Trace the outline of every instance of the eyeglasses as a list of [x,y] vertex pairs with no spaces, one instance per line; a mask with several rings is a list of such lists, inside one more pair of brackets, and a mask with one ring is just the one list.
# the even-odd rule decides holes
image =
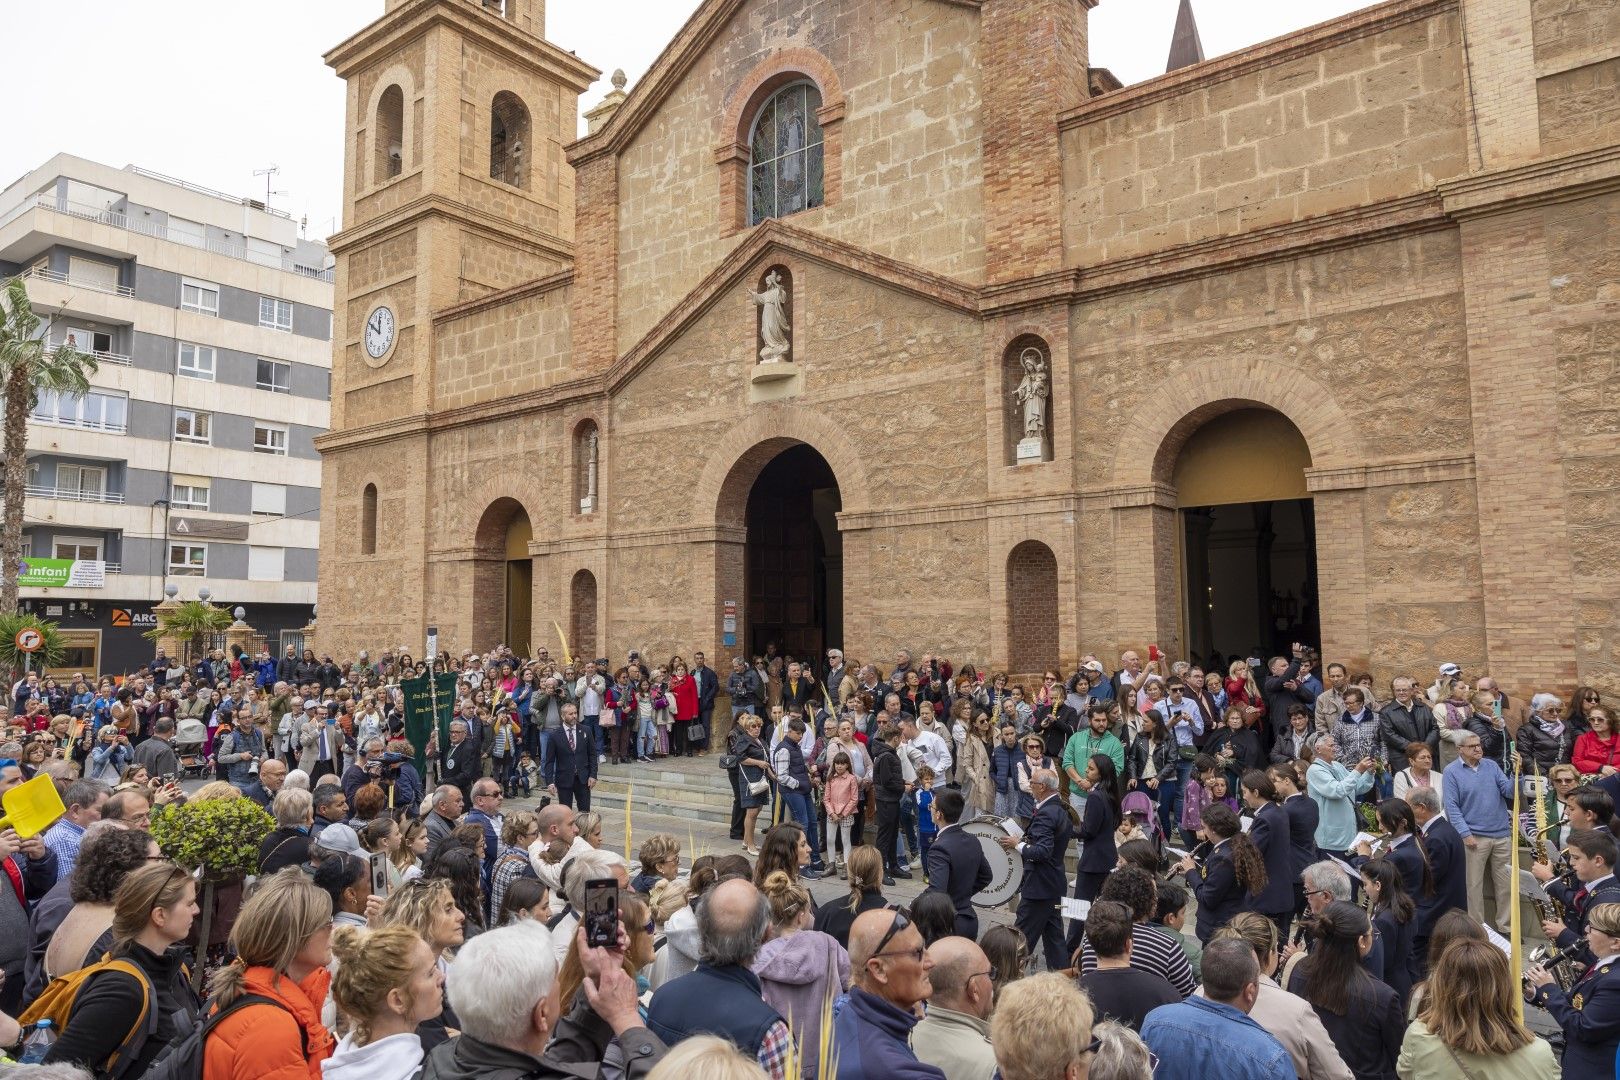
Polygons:
[[975,977],[983,976],[988,978],[994,984],[996,980],[996,973],[994,968],[981,972],[971,973],[968,978],[970,980]]

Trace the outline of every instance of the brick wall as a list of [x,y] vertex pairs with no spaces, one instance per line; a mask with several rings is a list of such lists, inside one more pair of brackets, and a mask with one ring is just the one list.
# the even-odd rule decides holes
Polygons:
[[1009,670],[1018,673],[1037,673],[1057,666],[1059,657],[1058,604],[1058,570],[1055,555],[1046,545],[1037,541],[1025,541],[1013,549],[1007,560],[1007,617],[1009,629]]
[[1541,78],[1537,81],[1542,149],[1549,154],[1558,154],[1613,145],[1620,140],[1620,57],[1602,61]]
[[573,576],[570,589],[570,607],[571,611],[569,641],[572,653],[577,659],[586,662],[601,654],[598,644],[597,630],[598,620],[598,590],[595,576],[588,570],[580,570]]
[[438,407],[451,409],[540,389],[568,371],[571,343],[568,288],[561,288],[434,324],[437,338],[435,374]]

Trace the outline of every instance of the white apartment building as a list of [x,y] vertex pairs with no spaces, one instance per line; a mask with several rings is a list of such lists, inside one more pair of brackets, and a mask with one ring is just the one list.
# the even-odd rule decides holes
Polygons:
[[310,620],[315,601],[321,464],[311,440],[328,427],[331,362],[332,261],[324,245],[300,239],[298,223],[281,211],[137,168],[119,169],[60,154],[0,191],[0,279],[20,274],[52,344],[71,342],[101,362],[83,397],[44,396],[30,418],[24,548],[36,575],[59,575],[73,562],[69,585],[23,586],[24,605],[61,623],[74,648],[62,670],[122,674],[151,658],[151,645],[140,637],[167,585],[178,586],[179,599],[195,599],[204,588],[214,603],[246,608],[247,618],[277,648]]

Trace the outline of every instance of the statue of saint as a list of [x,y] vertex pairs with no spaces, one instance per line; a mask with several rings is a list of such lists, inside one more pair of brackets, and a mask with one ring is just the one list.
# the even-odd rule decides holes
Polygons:
[[763,345],[759,355],[762,363],[773,363],[787,361],[791,352],[789,319],[787,311],[788,295],[779,273],[773,269],[766,276],[764,289],[757,293],[749,291],[751,297],[761,310],[760,321],[760,335]]
[[1025,374],[1013,395],[1023,409],[1024,433],[1026,438],[1038,438],[1045,434],[1047,427],[1048,374],[1045,360],[1040,350],[1030,346],[1021,353],[1020,360]]
[[587,445],[587,488],[586,499],[593,503],[597,493],[599,438],[598,431],[594,427],[588,432]]

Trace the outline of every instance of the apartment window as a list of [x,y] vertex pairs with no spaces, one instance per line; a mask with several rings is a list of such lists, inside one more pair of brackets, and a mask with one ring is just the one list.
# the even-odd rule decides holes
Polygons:
[[106,470],[100,467],[65,464],[58,464],[56,471],[56,486],[59,496],[87,501],[101,501],[106,489]]
[[217,316],[219,312],[219,285],[190,279],[182,279],[180,308],[209,315]]
[[280,547],[271,547],[249,546],[248,579],[252,581],[262,581],[279,582],[285,580],[285,549]]
[[286,332],[292,331],[293,306],[291,302],[268,297],[261,297],[259,309],[259,325]]
[[69,261],[69,280],[74,284],[81,285],[99,291],[113,293],[118,291],[119,268],[116,264],[71,257]]
[[210,486],[206,478],[184,477],[176,477],[171,484],[171,505],[172,509],[201,510],[205,511],[209,509]]
[[257,385],[258,389],[284,394],[290,394],[291,364],[260,358],[257,362]]
[[254,428],[254,452],[279,456],[287,456],[288,429],[283,426],[256,422]]
[[95,538],[69,537],[57,536],[53,544],[53,558],[83,561],[100,561],[102,557],[102,542]]
[[169,544],[168,573],[172,576],[205,576],[207,568],[207,546],[200,544]]
[[174,440],[180,442],[207,445],[211,442],[211,413],[188,409],[176,409],[174,415]]
[[59,426],[84,428],[123,434],[127,429],[128,407],[127,394],[93,389],[82,396],[49,390],[41,390],[31,418],[37,422]]
[[212,347],[185,342],[181,342],[179,346],[178,373],[183,376],[210,381],[214,381],[216,366],[216,350]]
[[251,492],[251,512],[255,515],[284,516],[286,512],[287,487],[282,485],[253,482]]
[[103,354],[112,353],[112,336],[108,333],[81,327],[68,326],[60,343],[61,344],[81,352]]

